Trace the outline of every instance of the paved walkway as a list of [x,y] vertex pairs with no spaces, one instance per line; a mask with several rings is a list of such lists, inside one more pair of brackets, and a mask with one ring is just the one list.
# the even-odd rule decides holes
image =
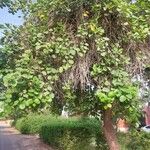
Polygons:
[[0,150],[52,150],[49,146],[43,143],[37,136],[23,135],[18,132],[18,131],[13,128],[12,129],[8,123],[4,121],[0,121]]

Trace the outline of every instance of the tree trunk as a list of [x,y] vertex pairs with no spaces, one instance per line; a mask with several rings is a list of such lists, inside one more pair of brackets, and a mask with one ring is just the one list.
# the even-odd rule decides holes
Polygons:
[[113,126],[112,117],[112,110],[110,109],[106,110],[105,110],[103,114],[103,119],[104,123],[103,128],[105,137],[110,150],[120,150],[119,144],[117,140],[116,132]]

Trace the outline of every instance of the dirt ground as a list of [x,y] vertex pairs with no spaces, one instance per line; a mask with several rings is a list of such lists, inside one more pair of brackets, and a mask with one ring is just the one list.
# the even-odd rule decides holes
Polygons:
[[17,130],[13,128],[9,125],[9,121],[0,121],[0,150],[55,150],[51,148],[47,145],[42,142],[38,136],[28,135],[24,135],[20,134]]

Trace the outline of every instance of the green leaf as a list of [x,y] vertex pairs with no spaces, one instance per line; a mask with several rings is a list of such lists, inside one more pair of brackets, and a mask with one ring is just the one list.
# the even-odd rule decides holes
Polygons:
[[53,99],[55,95],[53,94],[55,93],[51,93],[50,95],[51,99]]
[[37,50],[38,50],[43,46],[39,45],[38,45],[34,48]]
[[108,104],[107,107],[110,108],[112,107],[112,104]]
[[126,95],[127,98],[132,99],[132,95],[130,94]]
[[82,56],[83,58],[84,54],[80,52],[78,53],[81,58]]
[[105,94],[101,92],[97,92],[97,94],[96,94],[101,102],[105,102],[109,99],[108,98]]
[[58,41],[62,42],[64,40],[62,38],[58,37],[57,40]]
[[40,104],[40,100],[39,99],[35,99],[34,101],[36,104]]
[[63,71],[63,67],[60,67],[59,70],[60,73],[64,72]]
[[102,91],[107,92],[111,91],[110,90],[109,88],[103,88]]
[[47,75],[46,71],[42,71],[43,76],[44,75]]
[[103,55],[103,57],[107,55],[107,53],[106,52],[102,52],[101,55],[102,57]]
[[56,57],[57,56],[53,54],[52,57],[53,58],[55,59]]
[[14,106],[18,105],[19,101],[18,100],[14,102]]
[[72,60],[68,60],[68,63],[72,65],[73,63],[74,65],[74,61]]
[[112,98],[116,96],[116,92],[114,91],[110,91],[108,94],[109,97]]
[[41,38],[43,34],[42,33],[38,33],[37,36],[38,37],[40,38],[40,36]]
[[25,104],[21,104],[20,103],[19,108],[23,110],[24,108],[25,110]]
[[72,53],[73,57],[76,53],[77,52],[73,49],[71,49],[70,52],[71,55]]
[[107,86],[111,85],[110,84],[109,80],[108,82],[107,80],[104,84]]
[[119,102],[123,102],[126,101],[126,97],[122,95],[119,100],[121,101]]

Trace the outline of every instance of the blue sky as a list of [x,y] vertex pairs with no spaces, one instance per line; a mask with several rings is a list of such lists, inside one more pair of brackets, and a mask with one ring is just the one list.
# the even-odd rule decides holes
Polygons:
[[23,19],[18,17],[19,16],[21,16],[21,12],[19,12],[14,15],[13,15],[9,13],[8,14],[8,9],[6,8],[2,8],[4,9],[0,9],[0,24],[6,23],[10,23],[15,25],[19,25],[23,23]]
[[[22,16],[21,12],[19,12],[14,15],[13,15],[9,13],[8,14],[8,9],[6,8],[2,8],[4,9],[0,9],[0,24],[10,23],[11,24],[19,26],[20,25],[23,23],[23,18],[19,18],[18,16]],[[2,36],[2,32],[0,30],[0,36]]]

